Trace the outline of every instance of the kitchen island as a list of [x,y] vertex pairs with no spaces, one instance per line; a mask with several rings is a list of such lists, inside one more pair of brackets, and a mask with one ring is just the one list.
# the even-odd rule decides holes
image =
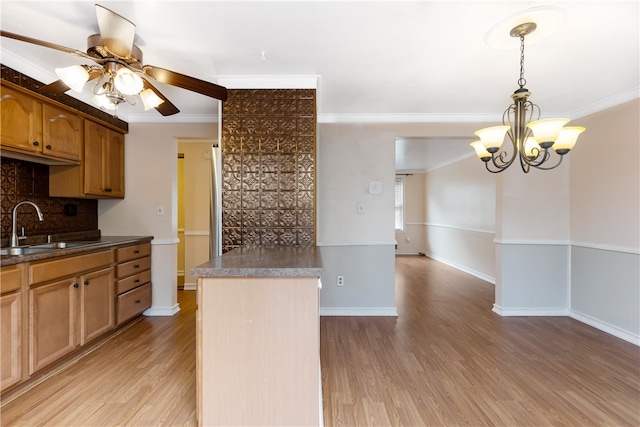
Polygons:
[[321,424],[322,415],[319,346],[319,307],[318,296],[322,269],[319,251],[314,248],[239,248],[192,269],[191,274],[197,277],[197,406],[198,424],[207,426],[236,425],[284,425],[307,426]]

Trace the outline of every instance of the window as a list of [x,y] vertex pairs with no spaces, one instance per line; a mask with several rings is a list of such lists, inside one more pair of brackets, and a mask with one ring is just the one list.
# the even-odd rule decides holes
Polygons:
[[396,177],[395,180],[395,227],[396,231],[404,231],[404,177]]

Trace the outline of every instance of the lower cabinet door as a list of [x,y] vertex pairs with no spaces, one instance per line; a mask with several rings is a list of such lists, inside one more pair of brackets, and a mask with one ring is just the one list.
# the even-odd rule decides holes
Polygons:
[[145,310],[151,307],[152,289],[151,283],[148,283],[139,287],[118,296],[117,299],[117,322],[119,324],[141,313]]
[[8,294],[0,297],[0,326],[1,330],[0,341],[1,361],[0,370],[0,389],[5,390],[21,381],[22,360],[22,320],[21,318],[22,292]]
[[30,289],[29,319],[30,325],[29,373],[32,374],[52,363],[75,349],[77,341],[76,336],[76,288],[78,284],[77,278],[69,278]]
[[80,278],[80,328],[80,345],[83,345],[115,327],[114,300],[115,295],[114,272],[114,268],[108,268],[85,275]]

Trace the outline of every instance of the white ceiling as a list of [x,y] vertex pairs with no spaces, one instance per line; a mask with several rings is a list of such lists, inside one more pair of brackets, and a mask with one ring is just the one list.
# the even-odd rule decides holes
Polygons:
[[[563,116],[575,118],[639,97],[640,61],[640,14],[638,1],[476,1],[297,1],[107,1],[99,3],[136,23],[137,43],[144,53],[144,62],[217,83],[229,82],[231,77],[250,81],[278,79],[279,84],[301,78],[317,80],[319,123],[426,122],[499,122],[517,84],[519,68],[519,41],[507,48],[490,47],[485,40],[491,29],[518,12],[550,4],[561,8],[565,17],[558,29],[539,41],[531,40],[526,47],[525,76],[532,101],[540,106],[544,117]],[[1,29],[80,50],[86,50],[86,37],[98,32],[93,1],[0,1]],[[67,54],[2,38],[0,51],[2,63],[48,84],[57,79],[53,68],[87,62]],[[165,118],[154,110],[145,113],[141,106],[123,108],[117,115],[128,122],[200,122],[217,120],[218,101],[182,89],[155,84],[182,112]],[[472,139],[403,137],[400,133],[398,146],[410,150],[398,155],[408,161],[422,156],[428,158],[444,156],[450,159],[468,153],[468,144]],[[401,169],[427,169],[434,166],[413,162],[403,165]]]

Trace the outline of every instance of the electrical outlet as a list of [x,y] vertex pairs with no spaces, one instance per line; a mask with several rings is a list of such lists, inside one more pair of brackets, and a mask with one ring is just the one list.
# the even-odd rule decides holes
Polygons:
[[344,286],[344,276],[337,276],[337,286],[341,287]]

